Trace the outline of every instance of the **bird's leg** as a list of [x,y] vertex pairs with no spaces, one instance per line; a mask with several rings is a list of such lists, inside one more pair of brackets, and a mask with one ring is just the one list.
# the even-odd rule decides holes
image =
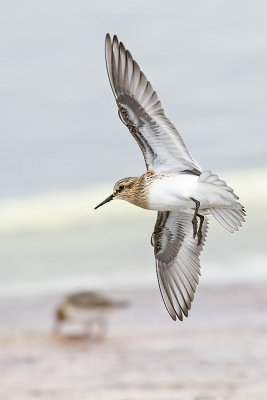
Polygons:
[[61,324],[59,320],[57,319],[55,319],[53,327],[53,330],[54,334],[59,334],[60,332]]
[[84,326],[84,337],[88,337],[88,338],[92,336],[92,325],[91,321],[85,321]]
[[98,332],[97,339],[99,340],[103,340],[106,334],[107,328],[107,323],[106,318],[105,320],[104,318],[100,320],[98,324]]
[[198,211],[200,206],[200,202],[197,200],[193,198],[190,198],[194,201],[195,205],[196,203],[195,210],[192,221],[193,229],[193,238],[195,239],[196,236],[198,231],[197,228],[197,219]]
[[198,243],[197,245],[199,246],[201,244],[203,235],[202,234],[202,228],[204,220],[204,216],[199,214],[196,215],[199,217],[200,221],[199,227],[197,233],[198,239]]

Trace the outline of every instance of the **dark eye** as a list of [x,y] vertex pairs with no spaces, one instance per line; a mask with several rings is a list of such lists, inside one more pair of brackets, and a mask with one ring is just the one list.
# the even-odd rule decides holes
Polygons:
[[120,185],[119,188],[120,191],[124,189],[126,187],[124,185]]

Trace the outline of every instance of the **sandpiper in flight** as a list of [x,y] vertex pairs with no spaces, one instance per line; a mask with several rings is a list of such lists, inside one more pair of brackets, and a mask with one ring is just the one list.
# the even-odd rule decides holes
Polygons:
[[199,257],[205,241],[208,229],[207,215],[213,215],[222,226],[231,232],[237,231],[244,221],[245,211],[231,188],[222,180],[210,171],[203,171],[192,157],[175,127],[166,117],[163,109],[156,93],[130,53],[114,35],[112,42],[108,33],[105,42],[106,65],[111,87],[117,103],[119,116],[137,142],[143,154],[145,160],[147,171],[139,177],[128,177],[120,180],[115,184],[112,194],[95,208],[97,208],[114,199],[122,199],[142,208],[158,211],[157,219],[151,239],[154,250],[159,287],[166,307],[173,320],[179,319],[183,321],[183,315],[187,316],[193,300],[200,273],[200,264]]

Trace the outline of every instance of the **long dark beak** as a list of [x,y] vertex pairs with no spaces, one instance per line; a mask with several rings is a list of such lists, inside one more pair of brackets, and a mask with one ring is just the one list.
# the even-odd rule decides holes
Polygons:
[[109,202],[114,199],[112,198],[114,197],[113,194],[108,197],[93,209],[96,209],[108,202]]

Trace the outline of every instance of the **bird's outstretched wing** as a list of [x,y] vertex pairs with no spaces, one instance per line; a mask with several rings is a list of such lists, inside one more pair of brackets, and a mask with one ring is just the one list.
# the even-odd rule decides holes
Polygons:
[[129,51],[125,49],[123,44],[118,42],[117,36],[114,36],[112,42],[109,34],[106,35],[105,49],[107,70],[110,82],[118,107],[119,115],[122,121],[128,128],[140,147],[144,156],[147,169],[151,169],[158,173],[171,172],[181,172],[183,171],[195,174],[200,174],[201,169],[190,154],[181,137],[174,126],[166,117],[163,109],[156,93],[136,62],[133,59]]
[[208,230],[208,223],[207,218],[205,218],[202,229],[203,236],[201,245],[197,246],[197,239],[193,239],[192,232],[192,215],[173,211],[159,212],[151,240],[154,249],[158,281],[162,297],[166,307],[171,317],[176,321],[176,316],[183,321],[183,315],[188,316],[188,311],[191,307],[200,273],[200,265],[199,256],[202,250]]

